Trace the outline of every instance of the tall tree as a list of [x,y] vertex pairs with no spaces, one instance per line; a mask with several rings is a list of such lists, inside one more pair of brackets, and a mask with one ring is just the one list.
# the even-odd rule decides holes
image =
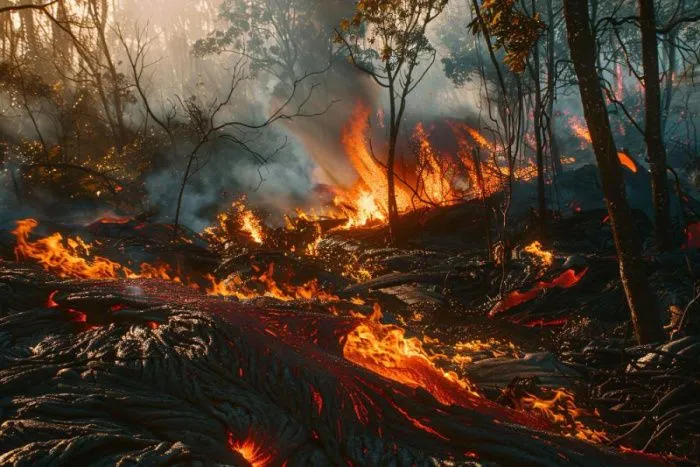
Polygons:
[[585,117],[590,133],[606,201],[619,262],[621,279],[625,292],[636,336],[639,343],[648,343],[661,340],[663,336],[655,295],[650,288],[642,255],[641,243],[634,226],[630,207],[627,201],[622,173],[596,66],[596,54],[595,39],[590,27],[588,0],[564,0],[565,17],[571,56],[578,80]]
[[650,166],[654,211],[654,223],[657,247],[661,251],[667,251],[673,248],[673,239],[667,178],[667,169],[666,152],[662,132],[662,115],[657,42],[657,30],[654,0],[639,0],[639,8],[642,44],[642,60],[644,72],[645,116],[645,138]]
[[429,24],[439,16],[447,4],[447,0],[358,0],[355,4],[355,11],[351,20],[343,21],[337,35],[337,40],[345,45],[352,63],[359,69],[370,76],[376,83],[387,91],[390,109],[389,120],[389,138],[386,162],[387,182],[387,209],[390,239],[394,239],[399,211],[396,200],[395,179],[396,149],[401,126],[404,116],[408,97],[421,82],[435,61],[436,53],[426,36],[426,31]]

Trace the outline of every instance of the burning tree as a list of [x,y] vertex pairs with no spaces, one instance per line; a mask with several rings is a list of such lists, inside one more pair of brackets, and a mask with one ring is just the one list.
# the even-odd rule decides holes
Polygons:
[[354,16],[349,20],[344,20],[337,31],[336,40],[344,45],[351,61],[359,69],[368,75],[380,86],[386,90],[390,106],[389,121],[389,136],[386,163],[387,197],[387,210],[390,240],[396,235],[396,222],[399,213],[396,200],[395,169],[397,144],[409,94],[415,90],[435,61],[436,53],[426,36],[427,26],[438,17],[447,4],[447,0],[403,0],[399,1],[377,0],[361,0],[356,2]]

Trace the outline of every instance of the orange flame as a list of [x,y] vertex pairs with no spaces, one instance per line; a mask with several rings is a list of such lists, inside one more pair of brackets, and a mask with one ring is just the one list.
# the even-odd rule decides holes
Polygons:
[[204,277],[211,282],[211,287],[206,290],[208,295],[232,296],[242,300],[246,300],[262,296],[273,298],[281,301],[308,300],[314,299],[323,302],[335,302],[340,301],[339,297],[323,290],[320,285],[318,279],[313,279],[300,286],[296,286],[292,284],[278,284],[273,277],[274,271],[274,263],[271,263],[266,271],[254,279],[254,283],[261,286],[263,291],[254,290],[246,286],[241,278],[235,275],[223,281],[218,281],[211,274]]
[[25,259],[33,260],[42,266],[45,270],[55,273],[60,277],[67,278],[95,279],[138,278],[158,278],[176,282],[180,282],[179,278],[171,276],[169,265],[153,265],[146,263],[141,264],[140,273],[136,273],[130,269],[109,259],[99,256],[91,256],[92,245],[78,237],[65,239],[59,232],[33,242],[29,240],[29,235],[38,225],[38,221],[31,219],[17,220],[17,228],[11,232],[16,238],[15,254],[18,260]]
[[584,143],[591,144],[592,142],[592,138],[590,132],[586,123],[582,118],[574,115],[569,116],[569,125],[571,129],[578,138]]
[[467,398],[481,398],[471,382],[460,378],[455,372],[446,372],[437,367],[424,349],[421,341],[416,337],[405,338],[405,330],[396,326],[378,323],[382,313],[375,307],[375,315],[360,324],[346,336],[343,352],[345,358],[388,379],[401,383],[413,388],[423,387],[434,396],[437,400],[446,405],[462,403]]
[[531,394],[527,394],[516,401],[517,408],[528,411],[534,411],[539,413],[564,430],[564,434],[568,436],[572,436],[585,441],[596,443],[605,443],[609,441],[609,437],[605,431],[592,429],[586,426],[579,418],[586,415],[593,415],[578,407],[575,401],[574,395],[569,391],[565,389],[552,390],[552,397],[547,399],[543,399]]
[[553,253],[549,251],[544,250],[542,245],[539,241],[535,241],[522,250],[536,257],[538,261],[542,266],[547,267],[551,266],[553,263]]

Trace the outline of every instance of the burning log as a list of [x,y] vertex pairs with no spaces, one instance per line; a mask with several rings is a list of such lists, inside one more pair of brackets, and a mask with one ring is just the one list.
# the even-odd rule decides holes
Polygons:
[[[174,283],[157,280],[115,280],[69,281],[5,262],[0,273],[1,331],[9,337],[0,356],[0,381],[6,398],[0,435],[0,463],[77,462],[213,462],[230,464],[285,465],[379,464],[419,465],[463,459],[505,465],[637,465],[655,462],[638,455],[627,455],[542,431],[553,427],[536,416],[495,405],[431,366],[414,346],[409,354],[355,351],[354,364],[342,357],[349,352],[352,332],[367,336],[388,331],[392,339],[379,339],[380,345],[408,345],[392,329],[371,321],[298,312],[293,314],[252,307],[212,297]],[[393,376],[360,360],[391,354],[396,362]],[[142,315],[161,318],[157,325],[115,317]]]

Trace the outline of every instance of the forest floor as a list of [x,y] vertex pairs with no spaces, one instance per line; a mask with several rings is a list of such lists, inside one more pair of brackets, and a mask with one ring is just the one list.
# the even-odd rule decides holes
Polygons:
[[[647,250],[650,284],[657,291],[669,342],[643,347],[635,346],[605,211],[593,209],[551,221],[545,241],[527,218],[514,222],[514,253],[506,268],[489,260],[479,202],[413,213],[402,218],[399,243],[386,248],[384,227],[339,230],[335,221],[297,221],[294,226],[267,231],[263,244],[237,237],[212,248],[198,235],[183,230],[174,241],[172,226],[131,219],[102,219],[87,226],[40,223],[26,238],[23,264],[16,263],[18,235],[1,231],[0,317],[1,463],[131,461],[273,465],[375,465],[384,461],[404,465],[478,461],[483,465],[637,465],[641,463],[693,463],[700,460],[700,390],[700,317],[691,303],[700,269],[700,250],[689,247],[663,255]],[[66,257],[48,258],[46,239],[56,232],[91,243],[81,256],[89,266],[102,258],[138,271],[138,264],[167,265],[167,272],[131,277],[79,273],[86,264],[66,264]],[[635,212],[638,233],[648,241],[653,228],[643,213]],[[81,245],[63,252],[75,260]],[[679,331],[679,320],[687,306],[689,317]]]

